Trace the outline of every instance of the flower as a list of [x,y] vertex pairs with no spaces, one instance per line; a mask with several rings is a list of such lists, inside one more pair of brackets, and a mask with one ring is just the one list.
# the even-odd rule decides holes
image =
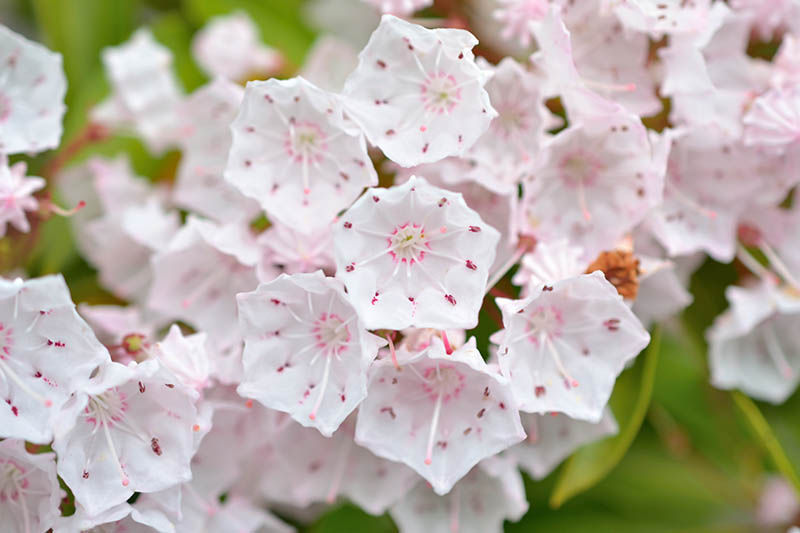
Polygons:
[[384,340],[367,332],[344,292],[342,283],[317,271],[311,274],[282,275],[270,283],[262,284],[254,291],[237,295],[241,328],[245,343],[243,357],[244,377],[237,391],[243,396],[256,399],[266,406],[289,413],[300,424],[317,428],[324,436],[330,436],[367,395],[367,369]]
[[239,114],[231,125],[233,140],[225,173],[225,178],[245,195],[257,200],[269,216],[304,233],[310,233],[330,224],[341,210],[349,205],[365,187],[377,184],[377,176],[367,153],[363,136],[354,124],[344,118],[342,108],[336,97],[301,78],[248,82]]
[[606,280],[602,272],[596,272],[566,279],[542,286],[523,300],[496,299],[503,314],[504,328],[499,335],[498,360],[503,373],[508,379],[522,411],[535,413],[561,412],[575,419],[599,422],[617,377],[628,363],[649,343],[650,336],[624,302],[613,285]]
[[108,352],[97,340],[89,327],[76,313],[63,277],[57,275],[24,281],[20,279],[11,281],[0,278],[0,375],[2,386],[0,394],[0,438],[17,438],[40,444],[47,444],[53,437],[52,424],[64,416],[58,413],[73,393],[84,385],[94,370],[109,359]]
[[110,362],[102,366],[97,375],[77,393],[65,410],[56,426],[53,447],[59,457],[70,459],[58,461],[58,473],[71,489],[76,499],[91,516],[126,501],[135,492],[156,492],[191,479],[190,459],[194,451],[194,430],[196,409],[190,393],[153,359],[140,364],[129,367]]
[[731,306],[726,312],[718,316],[706,335],[709,342],[709,360],[712,386],[723,389],[738,389],[757,399],[777,404],[783,403],[794,391],[800,382],[800,339],[797,334],[797,319],[800,312],[800,299],[795,294],[782,290],[769,282],[763,282],[752,287],[729,287],[725,292]]
[[410,15],[414,12],[429,6],[433,4],[433,0],[363,0],[364,2],[373,6],[380,10],[383,13],[388,13],[401,16]]
[[403,166],[408,166],[437,161],[452,155],[463,155],[488,128],[496,114],[483,87],[489,78],[489,72],[477,66],[471,50],[478,42],[473,35],[463,30],[451,29],[429,30],[390,15],[383,15],[380,24],[359,56],[359,64],[347,79],[343,90],[344,104],[348,114],[362,129],[371,143],[379,147],[390,159]]
[[266,77],[277,72],[283,66],[283,58],[279,52],[261,43],[258,28],[246,11],[236,11],[227,15],[213,17],[195,35],[192,41],[192,53],[199,66],[211,77],[221,77],[233,81],[245,81],[250,76],[257,75]]
[[565,415],[522,414],[523,427],[528,435],[527,439],[511,448],[504,453],[530,475],[535,480],[543,479],[578,448],[592,442],[614,435],[618,432],[618,426],[610,409],[605,408],[600,422],[595,423],[573,419]]
[[26,177],[27,166],[25,162],[19,162],[9,167],[5,156],[0,156],[0,238],[4,237],[9,223],[19,231],[26,233],[30,230],[30,225],[26,217],[25,211],[35,211],[38,207],[38,202],[32,193],[41,189],[45,186],[45,180],[39,177]]
[[461,195],[429,185],[423,178],[413,177],[404,184],[387,189],[370,189],[343,214],[334,231],[334,245],[338,277],[342,279],[347,287],[350,299],[367,328],[403,329],[408,327],[455,328],[475,327],[486,286],[489,268],[493,262],[499,234],[466,205]]
[[62,494],[56,475],[55,453],[30,454],[25,450],[25,441],[14,439],[0,440],[0,512],[3,517],[3,526],[6,531],[18,531],[22,532],[45,531],[52,527],[61,514],[59,506]]
[[486,364],[475,347],[474,337],[455,351],[446,350],[441,340],[434,337],[431,344],[417,352],[397,349],[396,358],[386,357],[375,362],[370,372],[369,393],[359,409],[355,441],[380,457],[405,463],[428,481],[437,494],[444,495],[480,461],[501,451],[525,438],[515,402],[504,378],[497,369]]
[[3,75],[0,81],[0,154],[35,153],[58,147],[62,133],[62,121],[66,108],[64,104],[66,81],[62,65],[62,56],[37,43],[28,40],[0,24],[0,63],[3,69]]
[[421,482],[397,504],[391,508],[390,513],[401,533],[411,533],[421,531],[440,533],[502,533],[504,520],[518,521],[528,509],[522,477],[511,461],[499,458],[489,458],[478,464],[446,495],[437,495],[426,483]]

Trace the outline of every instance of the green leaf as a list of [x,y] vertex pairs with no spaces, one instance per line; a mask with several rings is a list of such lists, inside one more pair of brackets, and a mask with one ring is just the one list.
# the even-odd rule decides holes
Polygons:
[[750,426],[774,464],[781,473],[794,487],[800,496],[800,478],[792,463],[789,459],[783,447],[758,407],[749,397],[738,391],[732,391],[732,395],[735,403],[748,422]]
[[566,463],[557,481],[549,502],[552,507],[557,508],[574,496],[589,489],[609,474],[622,459],[639,431],[650,403],[656,371],[661,340],[660,328],[656,326],[650,345],[639,357],[634,367],[624,372],[617,381],[610,403],[620,426],[620,431],[616,436],[589,445],[577,451]]
[[179,12],[173,11],[159,17],[151,23],[151,28],[156,39],[162,44],[168,47],[173,55],[173,66],[183,86],[188,93],[206,82],[207,78],[195,63],[190,51],[193,30]]

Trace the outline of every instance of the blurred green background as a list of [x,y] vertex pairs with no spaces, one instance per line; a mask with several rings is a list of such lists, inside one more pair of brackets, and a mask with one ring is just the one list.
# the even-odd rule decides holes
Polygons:
[[[771,531],[756,522],[755,513],[767,477],[780,473],[800,491],[800,395],[779,407],[758,404],[737,393],[718,391],[709,386],[703,332],[725,307],[724,288],[738,279],[738,267],[707,261],[692,278],[693,305],[679,318],[655,331],[653,344],[619,380],[611,403],[621,428],[619,436],[583,449],[541,483],[525,479],[531,510],[519,523],[507,524],[506,531],[715,532]],[[6,25],[62,53],[69,85],[63,149],[30,159],[31,173],[53,180],[47,169],[98,154],[128,153],[137,172],[154,180],[170,181],[180,155],[172,152],[155,159],[136,139],[116,137],[73,152],[69,148],[87,123],[87,111],[109,92],[99,55],[102,47],[123,43],[138,26],[149,25],[158,40],[172,50],[179,79],[187,93],[208,81],[191,58],[189,48],[192,35],[212,16],[240,9],[247,11],[260,28],[264,42],[280,50],[288,60],[285,76],[293,75],[317,35],[306,20],[304,0],[3,0],[0,4],[0,18]],[[12,233],[0,242],[0,272],[9,273],[24,268],[30,276],[63,271],[77,302],[104,303],[116,301],[97,285],[95,273],[75,252],[66,218],[39,220],[29,235]],[[353,506],[334,507],[306,529],[311,532],[396,531],[389,517],[370,517]],[[495,324],[483,313],[482,327],[475,331],[483,345]],[[452,10],[453,2],[439,2],[425,14],[445,16],[442,6]]]

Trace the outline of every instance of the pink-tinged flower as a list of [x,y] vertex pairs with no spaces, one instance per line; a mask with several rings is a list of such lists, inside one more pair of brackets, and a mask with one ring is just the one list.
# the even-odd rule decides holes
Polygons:
[[182,496],[182,520],[175,525],[175,533],[228,533],[232,531],[239,533],[294,533],[295,529],[264,510],[260,503],[248,497],[239,494],[231,495],[222,502],[218,500],[211,502],[210,507],[203,501],[196,498],[191,492],[191,482],[183,487],[186,491]]
[[449,156],[463,155],[488,128],[496,113],[484,88],[491,73],[476,66],[472,49],[477,43],[475,36],[463,30],[453,29],[430,30],[385,14],[381,22],[360,54],[358,67],[347,79],[343,92],[347,112],[362,128],[370,142],[382,149],[389,158],[403,166],[408,166],[437,161]]
[[617,377],[628,363],[649,343],[650,336],[624,302],[614,286],[606,280],[601,271],[591,273],[542,286],[523,300],[496,299],[503,313],[504,328],[501,332],[498,358],[503,374],[509,378],[510,384],[522,411],[535,413],[561,412],[575,419],[599,422]]
[[[585,0],[580,2],[565,3],[563,7],[563,20],[570,33],[572,49],[572,60],[586,85],[606,98],[618,102],[633,113],[642,116],[655,114],[661,110],[662,105],[656,94],[654,75],[649,66],[650,41],[645,34],[627,31],[613,14],[602,8],[602,0]],[[544,48],[549,43],[541,43]]]
[[300,72],[301,76],[312,83],[325,90],[333,92],[340,92],[344,86],[346,78],[356,67],[358,63],[358,50],[347,41],[332,34],[324,33],[316,39],[307,54]]
[[185,226],[180,229],[166,248],[152,258],[153,280],[147,305],[154,310],[167,316],[184,320],[208,334],[210,341],[219,347],[227,347],[238,340],[235,294],[251,290],[257,285],[255,269],[259,254],[254,238],[246,226],[239,224],[219,225],[190,216]]
[[247,196],[256,199],[270,216],[304,233],[310,233],[330,224],[339,212],[350,204],[366,186],[377,184],[377,175],[368,156],[363,135],[354,124],[344,118],[341,105],[335,95],[326,92],[300,77],[287,80],[249,81],[239,113],[232,125],[233,141],[225,173],[226,179]]
[[743,118],[744,126],[744,141],[746,145],[752,145],[773,148],[780,150],[793,145],[800,146],[800,88],[796,87],[788,90],[771,90],[756,99],[748,112]]
[[790,88],[800,85],[800,36],[789,34],[784,34],[781,44],[773,60],[772,67],[772,72],[770,83],[774,88]]
[[501,36],[505,39],[517,38],[521,45],[527,47],[531,44],[531,32],[530,27],[531,23],[539,22],[546,17],[551,4],[550,0],[497,0],[498,7],[493,12],[494,18],[501,22],[503,28]]
[[150,262],[155,253],[165,249],[180,227],[180,218],[177,211],[166,211],[156,196],[151,196],[145,203],[131,205],[117,212],[111,212],[100,218],[88,222],[83,229],[86,245],[85,255],[87,259],[98,271],[100,283],[121,298],[141,302],[145,300],[153,278]]
[[522,476],[511,461],[501,458],[490,458],[481,462],[456,484],[452,491],[445,495],[438,495],[424,482],[420,483],[389,511],[401,533],[412,533],[422,531],[429,533],[502,533],[504,520],[517,521],[528,511]]
[[[493,70],[494,74],[485,87],[498,114],[491,122],[489,128],[463,156],[466,163],[464,172],[442,172],[445,182],[473,181],[498,194],[517,195],[519,183],[532,174],[534,158],[539,151],[544,137],[545,130],[554,125],[554,120],[545,106],[541,86],[541,79],[511,58],[505,58]],[[479,60],[480,65],[489,64]]]
[[669,135],[674,138],[667,168],[663,203],[648,215],[647,226],[671,256],[683,255],[702,250],[721,262],[731,261],[735,253],[737,219],[749,207],[755,205],[774,205],[780,202],[800,178],[795,171],[800,160],[800,149],[787,150],[783,155],[755,147],[744,147],[738,138],[724,134],[719,128],[708,125]]
[[243,357],[244,377],[238,391],[242,396],[256,399],[268,407],[289,413],[299,424],[317,428],[324,436],[330,436],[367,395],[367,369],[384,341],[368,332],[348,300],[341,282],[333,278],[326,278],[320,270],[312,274],[282,275],[272,282],[260,285],[256,291],[237,295],[241,328],[245,343]]
[[407,493],[419,478],[411,469],[399,463],[380,458],[354,442],[355,414],[343,422],[332,438],[325,438],[318,432],[291,422],[277,434],[272,443],[275,455],[276,467],[272,476],[263,478],[261,482],[265,494],[270,501],[305,507],[313,503],[333,503],[340,499],[348,499],[370,514],[379,515],[384,513]]
[[179,325],[173,324],[165,338],[152,346],[148,351],[151,357],[157,359],[161,365],[172,373],[182,385],[197,391],[201,391],[209,385],[209,377],[213,366],[210,360],[207,348],[207,335],[202,332],[186,336],[181,331]]
[[523,293],[536,292],[544,285],[552,284],[558,281],[577,276],[584,273],[589,263],[582,259],[583,253],[581,248],[571,245],[564,238],[551,243],[541,242],[537,243],[533,251],[522,255],[519,268],[512,278],[514,284],[523,288]]
[[65,110],[64,99],[66,91],[66,81],[62,65],[62,56],[0,25],[0,62],[3,74],[0,80],[0,154],[35,153],[57,147],[62,134],[62,120]]
[[27,166],[25,162],[19,162],[9,167],[5,156],[0,156],[0,238],[4,237],[9,223],[19,231],[26,233],[31,229],[26,216],[26,211],[35,211],[38,207],[38,202],[32,194],[45,186],[45,179],[38,177],[26,177]]
[[64,417],[56,424],[53,448],[60,458],[70,458],[58,461],[58,473],[70,488],[76,499],[91,516],[124,502],[135,492],[157,492],[191,479],[190,459],[194,451],[194,430],[197,414],[191,394],[153,359],[140,364],[129,367],[110,362],[102,366],[97,375],[74,396],[63,412]]
[[757,35],[762,39],[768,41],[773,38],[776,31],[789,29],[797,31],[800,27],[797,21],[800,20],[800,4],[795,0],[733,0],[729,3],[733,9],[742,11],[751,17],[751,22]]
[[689,2],[682,0],[621,0],[612,3],[612,10],[626,28],[633,31],[647,33],[654,39],[659,39],[665,35],[678,35],[705,30],[711,9],[711,0],[696,0]]
[[618,426],[610,409],[605,408],[600,422],[594,423],[573,419],[565,415],[522,414],[522,423],[528,436],[526,440],[506,451],[506,455],[535,480],[543,479],[578,448],[592,442],[614,435],[618,432]]
[[369,393],[359,409],[355,440],[380,457],[405,463],[429,482],[437,494],[445,494],[480,461],[499,452],[524,439],[525,435],[520,422],[519,412],[506,380],[495,367],[486,365],[475,347],[474,337],[456,350],[446,350],[441,340],[434,338],[429,346],[418,352],[410,352],[400,347],[395,357],[386,357],[375,362],[370,372]]
[[800,513],[800,500],[793,487],[785,478],[773,475],[766,479],[761,491],[757,511],[757,521],[760,526],[783,526],[794,521],[795,517]]
[[259,31],[254,21],[245,11],[237,11],[227,15],[213,17],[197,32],[192,42],[192,53],[199,66],[211,77],[221,77],[235,82],[244,81],[252,77],[266,78],[275,73],[283,66],[283,58],[279,52],[261,43]]
[[182,96],[177,79],[172,69],[172,55],[169,49],[158,43],[148,29],[142,28],[135,32],[129,41],[118,46],[103,49],[102,58],[113,92],[111,96],[92,111],[92,119],[96,122],[114,128],[129,129],[143,140],[152,152],[161,152],[174,144],[177,137],[177,109]]
[[403,329],[408,327],[455,328],[473,328],[476,324],[486,286],[489,268],[494,260],[499,233],[483,222],[479,215],[467,206],[461,195],[430,185],[424,178],[413,177],[404,184],[387,189],[370,189],[343,214],[334,232],[334,240],[337,274],[347,286],[350,299],[367,328]]
[[529,229],[539,240],[549,242],[567,237],[571,243],[582,248],[586,258],[595,257],[600,251],[613,248],[620,239],[646,216],[649,210],[661,201],[667,157],[670,145],[668,138],[648,133],[637,116],[626,111],[620,106],[604,100],[605,108],[588,108],[588,102],[599,99],[587,92],[575,93],[586,100],[576,100],[578,112],[570,116],[575,122],[546,142],[533,179],[525,183],[525,195],[522,207]]
[[766,281],[751,288],[729,287],[726,292],[731,307],[717,318],[707,334],[710,347],[709,358],[712,385],[722,389],[738,389],[757,399],[777,404],[783,403],[795,390],[800,382],[800,339],[798,335],[797,322],[800,315],[800,299],[792,292],[783,290]]
[[161,327],[162,321],[147,313],[142,309],[133,305],[125,307],[112,305],[90,305],[83,303],[78,305],[79,314],[85,319],[94,332],[100,342],[106,346],[113,361],[124,364],[139,360],[145,356],[145,350],[155,337],[156,330]]
[[59,506],[62,495],[62,491],[57,480],[55,454],[51,453],[30,454],[25,450],[25,441],[14,439],[0,440],[0,514],[4,518],[0,530],[10,533],[19,532],[30,533],[47,530],[52,527],[61,514]]
[[632,306],[632,310],[646,328],[655,322],[667,319],[676,315],[693,301],[693,297],[679,277],[677,271],[677,266],[673,261],[649,256],[638,255],[639,265],[639,285],[636,298]]
[[52,439],[52,424],[62,416],[58,412],[72,394],[85,383],[96,367],[110,359],[108,353],[97,340],[89,327],[76,313],[64,279],[59,275],[23,281],[19,279],[11,281],[0,278],[0,400],[0,438],[17,438],[44,445]]
[[177,181],[172,195],[176,204],[219,222],[227,222],[245,218],[254,218],[260,210],[257,202],[244,196],[223,178],[232,139],[230,125],[236,116],[244,94],[243,88],[234,82],[219,78],[196,90],[181,103],[178,112],[178,127],[181,134],[178,142],[183,152],[177,174]]
[[322,228],[310,234],[301,233],[289,226],[278,223],[274,223],[258,237],[257,241],[263,252],[259,265],[259,279],[263,282],[271,281],[275,276],[275,268],[278,267],[288,274],[313,272],[320,269],[330,272],[334,272],[334,267],[332,235],[332,227]]
[[412,14],[417,11],[427,7],[433,4],[433,0],[362,0],[366,3],[371,5],[380,10],[380,12],[392,14],[400,16],[407,16]]

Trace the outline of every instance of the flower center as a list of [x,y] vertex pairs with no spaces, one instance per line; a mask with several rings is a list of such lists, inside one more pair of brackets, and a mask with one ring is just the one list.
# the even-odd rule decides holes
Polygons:
[[284,144],[286,151],[290,158],[297,162],[309,162],[313,161],[320,162],[324,159],[324,153],[327,149],[326,136],[322,129],[315,123],[307,121],[303,121],[294,123],[287,132]]
[[581,187],[594,185],[603,167],[602,161],[592,154],[584,150],[580,150],[570,153],[563,158],[559,165],[561,176],[565,183],[571,187]]
[[331,350],[333,354],[339,354],[346,349],[351,337],[347,323],[335,314],[323,313],[314,323],[312,330],[320,348],[326,348]]
[[128,406],[125,393],[113,389],[103,393],[90,397],[87,405],[84,411],[85,415],[86,421],[96,427],[106,426],[110,428],[119,423],[124,419]]
[[561,336],[561,330],[564,322],[562,314],[560,310],[552,306],[539,306],[533,310],[528,314],[526,328],[529,334],[528,339],[538,346],[543,336],[549,339]]
[[29,481],[24,477],[26,470],[10,459],[5,461],[0,460],[0,502],[5,502],[10,500],[17,501],[20,496],[23,489],[27,488]]
[[441,72],[428,76],[421,86],[421,92],[422,100],[426,110],[435,114],[441,114],[450,113],[461,100],[461,90],[454,76]]
[[421,261],[424,257],[426,250],[429,246],[424,227],[416,224],[410,224],[406,223],[396,228],[388,239],[390,254],[395,261],[403,262],[411,264]]
[[457,396],[464,387],[465,376],[453,366],[448,365],[437,364],[426,368],[422,374],[425,379],[422,384],[424,390],[434,402],[441,398],[442,402],[447,402],[452,398]]

